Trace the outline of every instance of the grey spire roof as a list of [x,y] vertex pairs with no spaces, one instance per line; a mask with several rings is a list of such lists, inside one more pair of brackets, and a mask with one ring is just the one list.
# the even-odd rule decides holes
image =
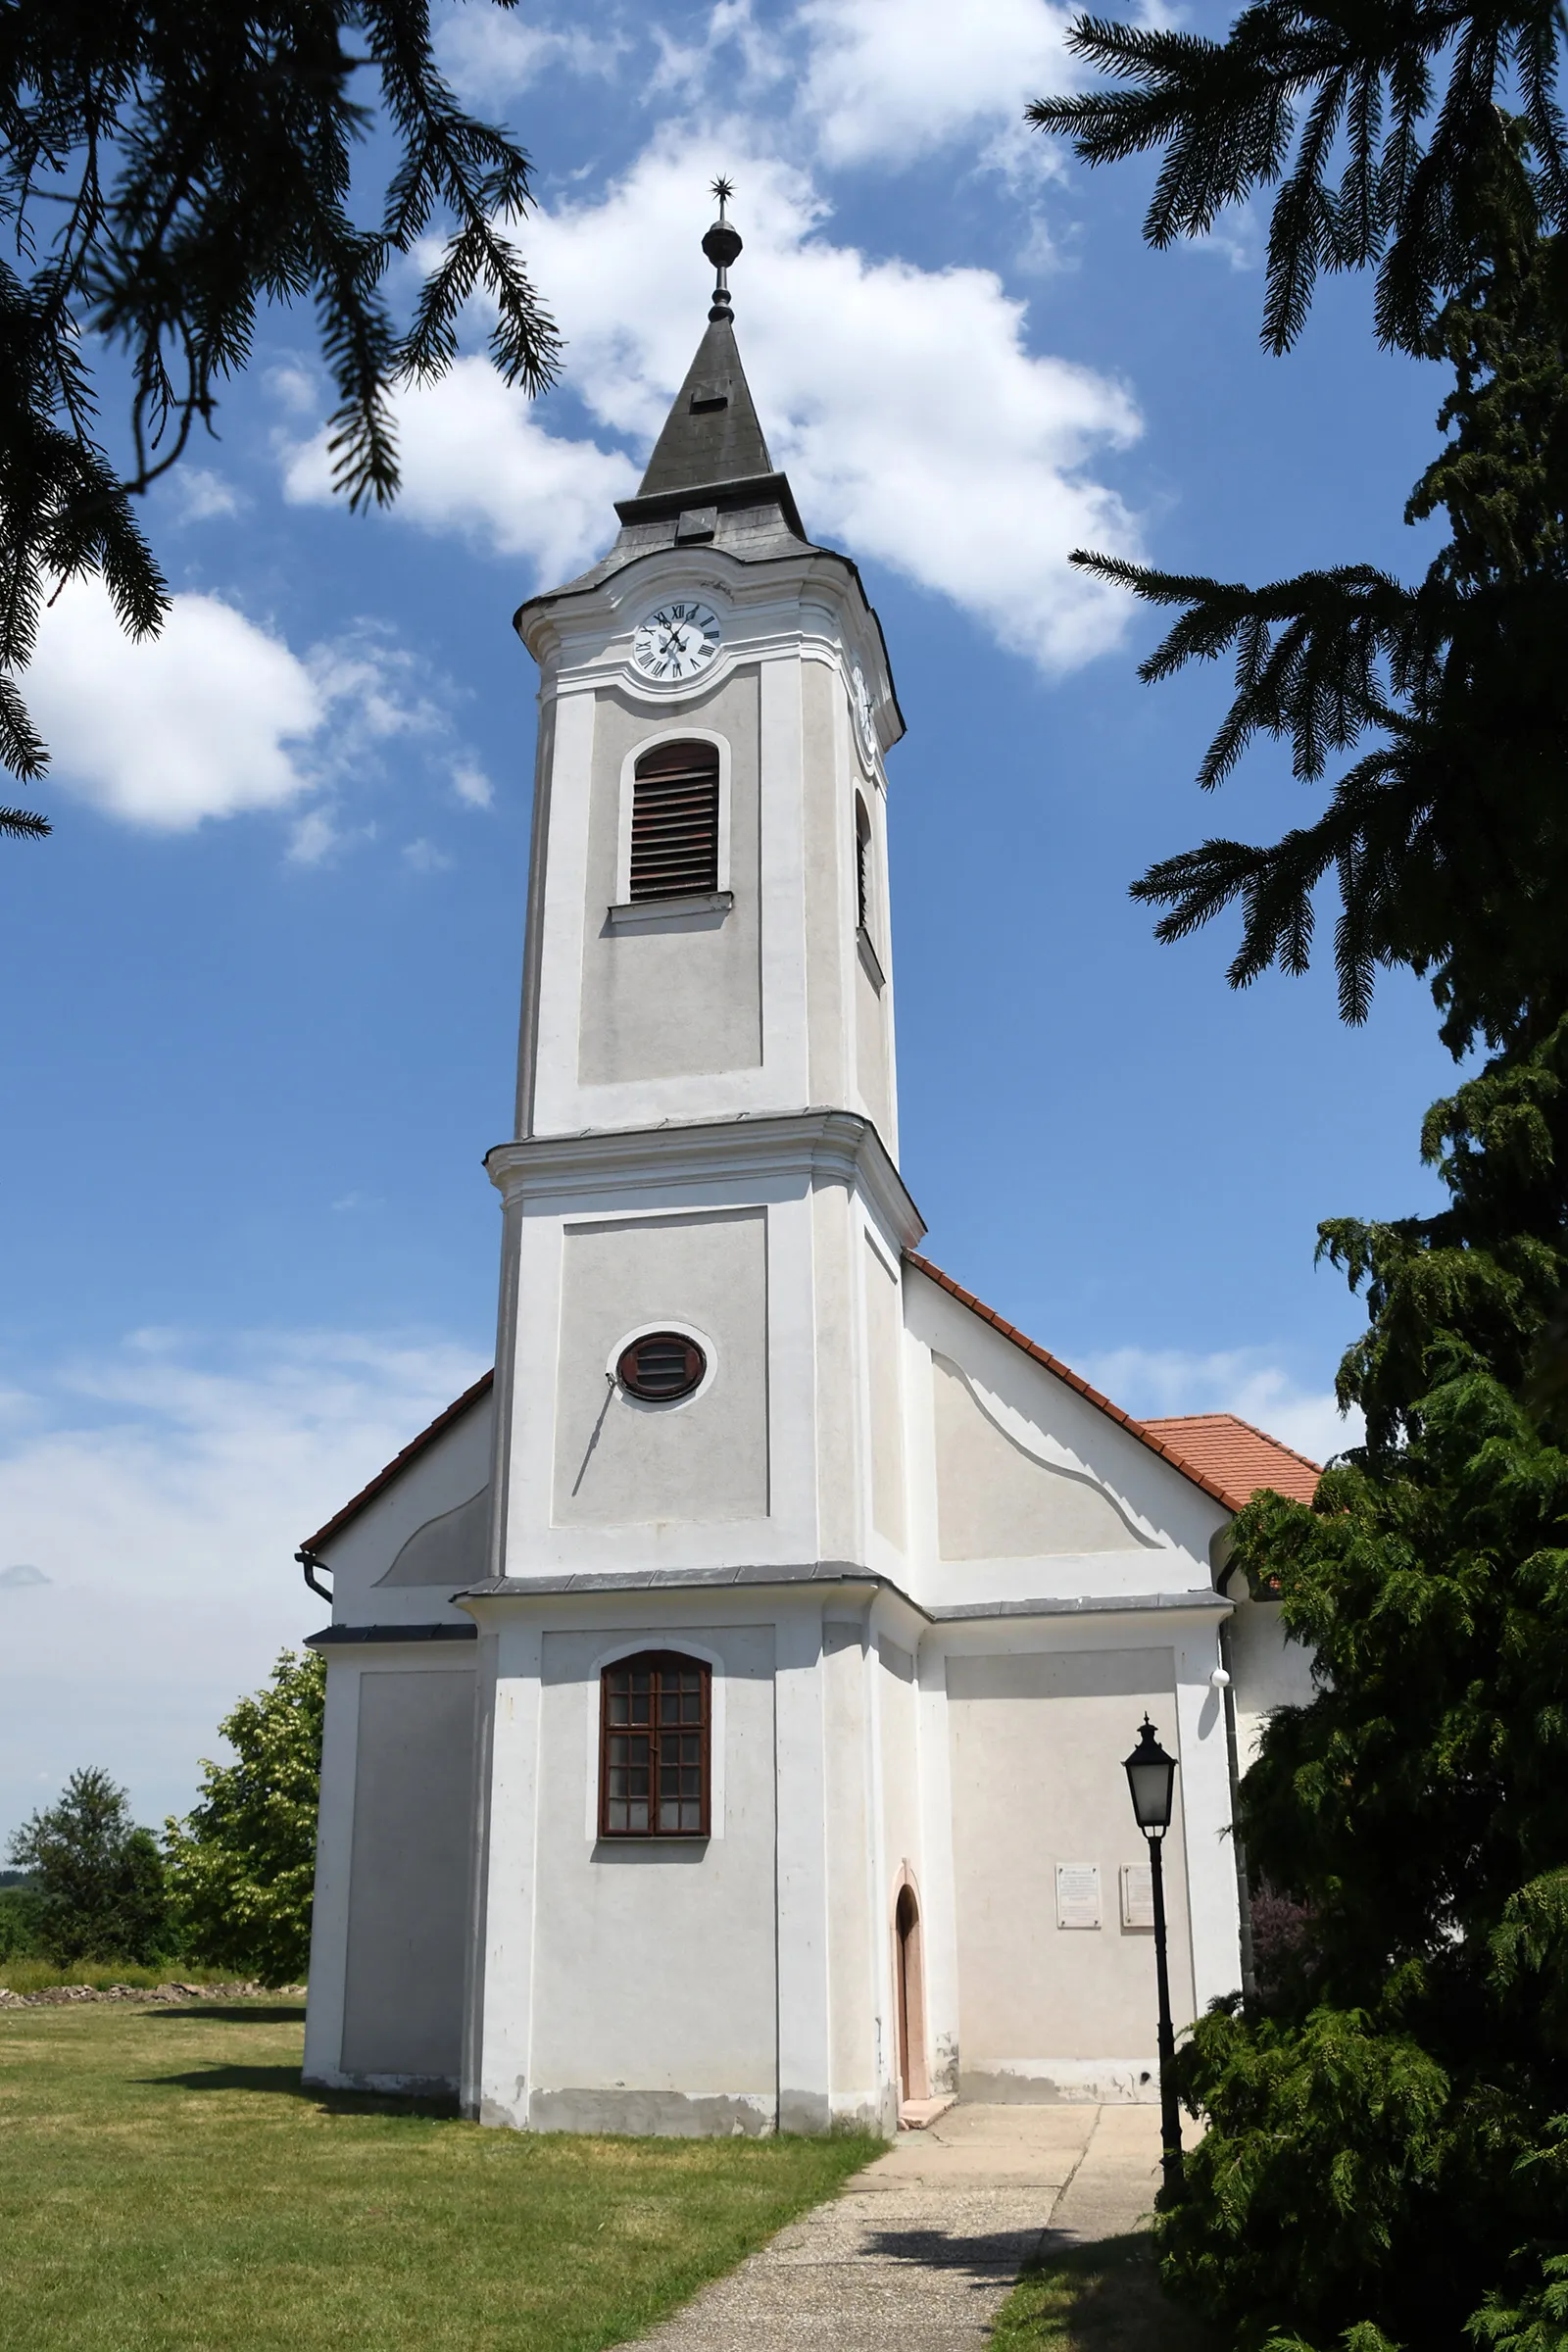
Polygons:
[[726,216],[731,184],[721,177],[713,183],[720,214],[703,239],[703,251],[714,265],[716,277],[708,328],[655,447],[636,498],[615,503],[623,526],[646,524],[674,514],[681,517],[676,539],[714,538],[721,514],[762,509],[776,512],[779,526],[801,542],[806,537],[787,478],[773,467],[736,345],[727,272],[743,249],[741,236]]
[[654,449],[638,492],[639,500],[699,489],[710,490],[772,475],[773,467],[740,359],[732,319],[726,315],[710,321]]

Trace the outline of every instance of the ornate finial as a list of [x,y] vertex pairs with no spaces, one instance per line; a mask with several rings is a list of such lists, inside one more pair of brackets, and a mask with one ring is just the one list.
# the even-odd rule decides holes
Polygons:
[[719,215],[703,239],[703,251],[715,268],[716,279],[710,316],[710,321],[728,319],[733,316],[727,281],[727,270],[743,249],[743,239],[727,219],[726,205],[733,192],[733,183],[721,175],[711,183],[711,191],[718,199]]

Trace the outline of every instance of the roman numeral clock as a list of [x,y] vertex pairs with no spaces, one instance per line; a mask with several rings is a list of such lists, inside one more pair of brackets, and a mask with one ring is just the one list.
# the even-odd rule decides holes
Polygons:
[[643,676],[660,683],[684,682],[706,669],[715,658],[721,645],[721,626],[717,614],[704,602],[670,601],[660,606],[641,622],[634,635],[632,664]]

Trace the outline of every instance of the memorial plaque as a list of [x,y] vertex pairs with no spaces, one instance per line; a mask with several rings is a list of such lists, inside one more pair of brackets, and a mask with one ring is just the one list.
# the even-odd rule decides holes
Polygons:
[[1126,1929],[1152,1929],[1154,1924],[1152,1866],[1146,1864],[1123,1866],[1120,1874],[1122,1926]]
[[1102,1924],[1100,1878],[1098,1866],[1084,1865],[1058,1865],[1055,1872],[1057,1923],[1059,1929],[1099,1929]]

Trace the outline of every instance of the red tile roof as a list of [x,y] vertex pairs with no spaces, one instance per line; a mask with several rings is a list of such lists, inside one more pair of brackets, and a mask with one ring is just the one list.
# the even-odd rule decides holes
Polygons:
[[1139,1421],[1119,1407],[1069,1367],[1028,1338],[925,1257],[909,1250],[905,1260],[1163,1458],[1201,1490],[1233,1511],[1240,1509],[1257,1488],[1270,1485],[1277,1491],[1309,1502],[1319,1474],[1318,1466],[1231,1414],[1210,1414]]
[[1322,1467],[1232,1413],[1216,1412],[1152,1419],[1144,1423],[1145,1430],[1162,1438],[1173,1452],[1203,1471],[1216,1488],[1223,1489],[1232,1509],[1240,1509],[1255,1492],[1265,1488],[1304,1503],[1312,1502]]
[[306,1539],[300,1549],[313,1553],[342,1531],[369,1502],[385,1490],[426,1447],[491,1391],[494,1378],[493,1369],[486,1372],[413,1440],[316,1534]]

